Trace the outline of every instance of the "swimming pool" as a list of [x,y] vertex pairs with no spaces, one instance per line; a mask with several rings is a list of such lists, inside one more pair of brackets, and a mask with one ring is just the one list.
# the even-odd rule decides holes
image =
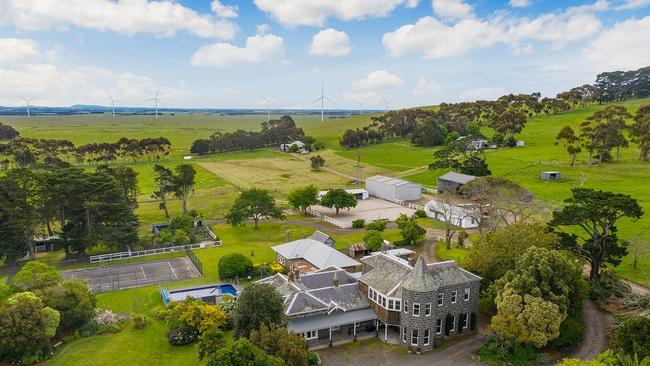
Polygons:
[[161,294],[164,304],[167,304],[172,301],[180,301],[184,300],[188,297],[196,298],[209,303],[216,303],[218,298],[224,295],[238,296],[238,291],[232,284],[218,284],[216,285],[212,285],[171,290],[162,290]]

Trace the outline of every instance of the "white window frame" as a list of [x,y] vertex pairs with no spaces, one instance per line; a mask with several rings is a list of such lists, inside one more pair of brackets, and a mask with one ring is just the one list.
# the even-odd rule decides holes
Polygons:
[[404,300],[404,304],[403,309],[405,313],[408,313],[408,300]]
[[439,307],[444,305],[444,293],[438,293],[437,302],[437,306],[439,306]]
[[469,301],[470,297],[470,288],[465,288],[464,291],[464,301]]
[[399,299],[395,299],[394,302],[395,306],[394,310],[399,311],[401,311],[401,300]]
[[313,340],[318,338],[318,331],[316,330],[310,330],[312,331],[308,331],[301,334],[306,340]]
[[407,342],[407,329],[408,328],[404,327],[402,329],[402,342],[406,344]]
[[[413,346],[417,346],[418,344],[419,337],[419,333],[417,329],[412,329],[411,334],[411,345]],[[415,344],[413,341],[415,338]]]
[[441,333],[442,335],[442,327],[443,321],[442,323],[442,318],[440,318],[436,320],[436,334],[440,335]]
[[285,266],[285,258],[280,255],[278,255],[277,259],[278,263],[282,265],[283,266]]
[[426,303],[425,306],[425,316],[431,316],[431,303]]
[[[418,317],[420,316],[420,303],[415,303],[414,301],[413,306],[413,316]],[[416,311],[417,308],[417,313]]]
[[451,328],[449,330],[450,333],[456,331],[456,315],[455,315],[451,318],[453,319],[452,322]]
[[456,303],[457,299],[457,290],[454,290],[451,295],[451,303],[454,304]]
[[463,324],[462,329],[467,329],[469,326],[469,314],[465,314]]
[[424,346],[428,346],[430,342],[430,333],[429,329],[425,329],[424,331],[423,338],[423,344]]

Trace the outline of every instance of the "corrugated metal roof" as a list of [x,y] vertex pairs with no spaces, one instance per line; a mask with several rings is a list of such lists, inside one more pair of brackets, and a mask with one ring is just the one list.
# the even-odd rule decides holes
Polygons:
[[290,319],[287,325],[287,329],[295,333],[301,333],[312,330],[327,329],[338,326],[377,319],[377,316],[373,310],[369,308],[357,310],[343,312],[343,311],[326,315],[322,315],[298,318]]
[[297,259],[301,258],[306,260],[315,266],[320,269],[330,266],[336,266],[342,268],[350,267],[360,265],[360,263],[344,254],[319,241],[309,238],[307,238],[272,247],[272,249],[283,257],[289,259]]
[[443,180],[457,183],[461,184],[465,184],[477,178],[477,177],[460,173],[453,172],[449,172],[437,178]]
[[371,181],[394,186],[400,186],[406,184],[417,184],[400,179],[388,177],[378,175],[370,177],[365,180],[367,181]]

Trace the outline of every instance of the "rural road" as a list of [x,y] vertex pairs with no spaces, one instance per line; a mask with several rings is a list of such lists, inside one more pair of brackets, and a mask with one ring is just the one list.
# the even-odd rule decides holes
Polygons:
[[611,324],[611,320],[610,316],[602,312],[592,300],[585,300],[583,310],[585,322],[585,330],[582,343],[571,355],[571,357],[578,358],[585,360],[589,360],[594,358],[606,349],[608,345],[608,335]]

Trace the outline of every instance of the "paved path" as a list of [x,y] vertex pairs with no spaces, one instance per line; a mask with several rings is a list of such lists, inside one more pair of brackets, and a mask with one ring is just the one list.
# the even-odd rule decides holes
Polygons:
[[571,355],[571,357],[586,360],[590,360],[594,358],[608,348],[608,335],[612,322],[610,316],[602,312],[592,300],[585,300],[584,305],[585,332],[582,343]]

